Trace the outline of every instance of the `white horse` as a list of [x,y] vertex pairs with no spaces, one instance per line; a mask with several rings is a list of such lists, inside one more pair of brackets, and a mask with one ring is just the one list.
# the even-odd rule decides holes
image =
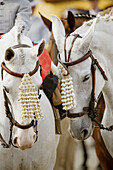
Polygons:
[[[56,16],[52,16],[53,27],[52,27],[54,36],[60,55],[61,60],[64,64],[68,66],[69,72],[73,79],[73,82],[76,102],[77,104],[76,108],[70,111],[75,117],[76,113],[77,115],[82,116],[77,118],[72,118],[70,121],[71,132],[74,138],[81,140],[88,138],[92,134],[93,130],[93,124],[92,119],[94,119],[94,112],[96,103],[95,98],[97,99],[102,90],[105,100],[106,107],[102,122],[106,127],[107,127],[113,124],[113,71],[112,67],[113,63],[113,17],[108,15],[103,16],[99,16],[95,19],[92,20],[85,23],[79,28],[71,34],[65,39],[65,33],[63,25],[61,21]],[[113,158],[113,131],[111,132],[101,130],[101,134],[105,144],[108,150]],[[96,68],[96,71],[92,70],[92,69]],[[65,62],[68,57],[67,63]],[[65,45],[65,50],[63,49]],[[94,102],[92,106],[92,102]],[[95,83],[92,82],[95,81]],[[95,87],[92,86],[95,85]],[[91,53],[92,50],[92,55]]]
[[[40,73],[40,66],[31,77],[37,91],[41,95],[40,102],[41,108],[44,115],[44,120],[39,120],[37,127],[34,124],[35,128],[32,126],[27,127],[30,123],[30,120],[24,121],[22,119],[21,108],[19,100],[18,102],[19,96],[19,87],[21,80],[21,78],[14,76],[10,75],[7,71],[3,70],[3,79],[0,72],[0,132],[3,138],[10,147],[11,148],[4,148],[0,145],[0,169],[4,170],[8,170],[12,169],[13,170],[21,169],[31,170],[35,169],[42,170],[53,170],[56,158],[56,151],[59,139],[59,138],[55,133],[55,124],[53,111],[50,103],[48,99],[42,90],[39,89],[42,83],[42,79]],[[33,47],[31,40],[27,37],[22,34],[20,29],[18,33],[18,29],[15,25],[10,32],[4,35],[0,41],[0,62],[4,61],[5,65],[10,70],[15,73],[19,73],[19,74],[32,72],[36,67],[36,63],[38,63],[38,57],[43,51],[45,45],[45,41],[43,40],[37,45]],[[10,138],[9,133],[10,135],[9,124],[9,120],[6,116],[4,104],[5,99],[3,95],[3,89],[5,89],[6,99],[8,99],[8,106],[13,117],[19,124],[22,127],[26,127],[25,130],[14,125],[12,129],[12,136],[11,141],[14,146],[19,147],[16,149],[7,142]],[[36,142],[36,139],[36,127],[38,132],[38,138]],[[18,44],[21,43],[20,46],[13,46]]]

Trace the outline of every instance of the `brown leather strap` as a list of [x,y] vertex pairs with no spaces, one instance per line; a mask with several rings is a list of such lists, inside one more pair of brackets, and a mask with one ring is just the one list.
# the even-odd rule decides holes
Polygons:
[[95,73],[96,69],[94,61],[92,61],[91,69],[92,75],[92,85],[91,98],[89,104],[89,113],[88,114],[90,118],[95,118],[96,117],[95,112],[95,101],[96,103],[95,94]]
[[67,73],[68,76],[69,73],[68,68],[66,67],[60,59],[60,54],[58,54],[58,57],[57,57],[60,64],[66,69]]
[[[7,67],[3,61],[1,64],[2,69],[4,70],[9,74],[16,77],[22,78],[23,77],[25,73],[19,74],[21,73],[16,73],[7,68]],[[38,71],[39,67],[39,59],[36,63],[36,65],[35,69],[31,72],[27,73],[31,76],[33,75]],[[3,71],[2,70],[2,72],[3,72]],[[2,77],[3,77],[3,76],[2,75]]]
[[31,123],[24,125],[19,124],[18,122],[13,119],[12,122],[14,121],[14,125],[19,128],[22,129],[27,129],[33,127],[34,123],[34,120],[31,121]]
[[88,51],[88,53],[84,55],[84,56],[77,60],[70,62],[62,62],[59,57],[58,55],[58,60],[61,64],[61,61],[66,67],[75,65],[80,63],[81,62],[82,62],[88,58],[92,55],[92,52],[90,51]]
[[66,35],[64,43],[64,50],[65,60],[67,63],[67,59],[66,48],[66,40],[68,36],[69,35]]
[[95,59],[95,63],[100,71],[105,80],[108,81],[108,79],[106,75],[104,70],[102,68],[97,60],[98,59]]
[[88,113],[89,112],[85,112],[75,113],[70,113],[68,110],[67,117],[70,118],[76,118],[81,117]]
[[72,42],[71,47],[68,54],[68,63],[70,58],[70,57],[72,49],[72,48],[77,37],[81,37],[80,38],[82,37],[78,34],[76,34],[75,33],[74,38]]
[[67,59],[66,46],[66,40],[69,35],[66,35],[64,43],[64,50],[65,62],[69,62],[70,56],[72,49],[74,43],[77,37],[81,37],[80,38],[82,37],[78,34],[73,35],[74,37],[74,38],[72,42],[71,47],[68,54],[68,58]]
[[4,89],[3,88],[4,101],[5,111],[6,117],[8,117],[11,123],[12,121],[13,125],[17,126],[19,128],[23,129],[27,129],[33,126],[34,122],[34,121],[35,120],[31,121],[32,122],[26,125],[22,125],[20,124],[15,120],[14,119],[12,116],[12,114],[9,109],[8,102],[9,104],[7,94],[6,93]]

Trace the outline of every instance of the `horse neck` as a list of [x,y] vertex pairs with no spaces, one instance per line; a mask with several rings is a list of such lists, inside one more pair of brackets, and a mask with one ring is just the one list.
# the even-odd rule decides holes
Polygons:
[[[105,84],[103,89],[102,90],[105,98],[105,102],[107,106],[106,109],[110,111],[112,111],[113,109],[113,104],[112,106],[113,100],[113,71],[112,67],[113,63],[113,56],[112,58],[113,51],[112,44],[113,40],[113,36],[112,32],[113,28],[113,22],[112,17],[108,19],[107,21],[105,17],[102,17],[102,19],[100,19],[96,25],[95,31],[93,39],[91,46],[91,50],[92,50],[94,56],[98,59],[99,63],[105,72],[108,78],[108,80]],[[113,116],[113,111],[112,114]]]

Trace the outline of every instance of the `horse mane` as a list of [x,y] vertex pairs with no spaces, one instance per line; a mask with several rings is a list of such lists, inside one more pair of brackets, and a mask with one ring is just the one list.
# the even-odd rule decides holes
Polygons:
[[78,13],[74,15],[75,18],[79,18],[92,19],[96,17],[95,15],[88,14],[82,13]]
[[[75,19],[78,18],[91,19],[97,18],[96,17],[96,15],[87,14],[83,13],[78,13],[74,14],[74,16]],[[61,20],[64,21],[68,20],[68,18],[64,18],[64,19]]]
[[21,44],[21,35],[22,35],[25,28],[25,26],[23,25],[18,28],[17,39],[18,44]]
[[[113,21],[113,16],[109,15],[110,14],[106,14],[103,16],[99,14],[101,13],[97,14],[96,19],[97,19],[96,23],[98,23],[103,20],[104,21],[106,22]],[[92,26],[90,25],[94,22],[93,21],[94,18],[90,20],[83,23],[85,24],[82,25]]]
[[104,10],[99,12],[95,17],[91,18],[91,20],[89,21],[85,21],[87,22],[83,23],[90,26],[91,25],[94,18],[97,18],[97,23],[101,20],[103,19],[106,23],[107,22],[111,20],[113,21],[113,16],[109,14],[113,7],[109,7],[111,8],[108,8]]
[[113,7],[110,7],[104,10],[99,12],[100,15],[103,16],[106,14],[109,14]]

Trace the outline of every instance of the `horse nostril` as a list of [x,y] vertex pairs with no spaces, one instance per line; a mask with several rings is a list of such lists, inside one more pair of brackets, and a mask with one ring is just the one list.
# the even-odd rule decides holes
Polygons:
[[81,132],[81,136],[84,138],[86,138],[88,134],[88,130],[86,129],[85,129]]
[[17,142],[17,137],[15,137],[13,142],[16,146]]

